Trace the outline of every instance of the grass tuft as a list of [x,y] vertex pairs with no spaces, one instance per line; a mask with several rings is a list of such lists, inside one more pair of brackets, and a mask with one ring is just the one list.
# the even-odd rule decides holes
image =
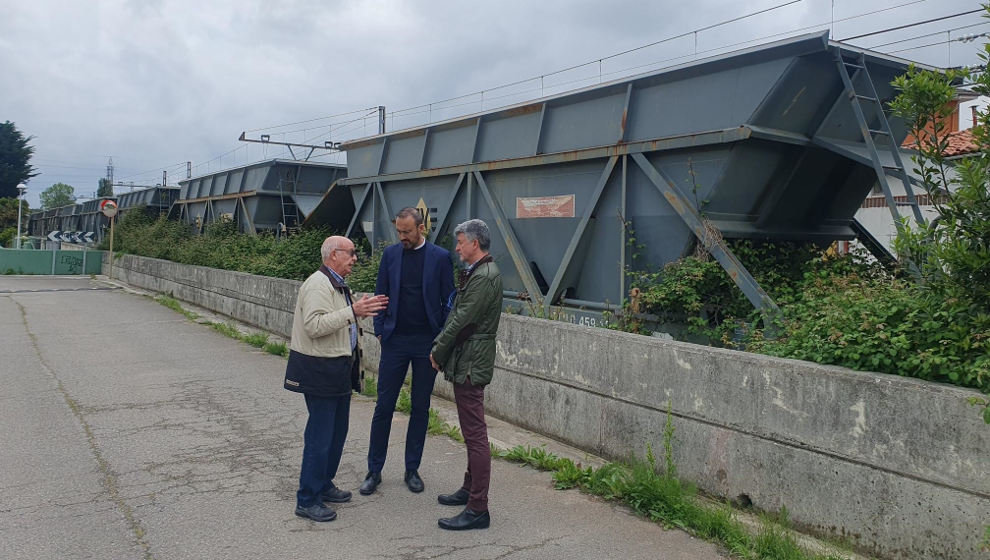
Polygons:
[[259,332],[260,333],[248,334],[242,335],[241,340],[246,343],[254,347],[259,348],[263,348],[269,341],[269,335]]
[[717,542],[726,548],[732,556],[749,559],[772,560],[841,560],[842,556],[817,554],[803,549],[788,531],[786,510],[775,519],[765,515],[762,528],[754,534],[738,521],[729,504],[709,506],[696,499],[696,487],[671,475],[677,471],[673,464],[672,444],[674,431],[672,422],[668,422],[664,435],[665,451],[662,464],[659,469],[651,447],[647,446],[646,460],[623,463],[607,463],[596,469],[578,464],[549,452],[543,447],[518,446],[508,450],[499,450],[493,446],[493,456],[552,472],[555,489],[579,488],[583,492],[626,503],[637,514],[668,527],[676,527],[702,538]]
[[234,325],[226,323],[214,322],[208,324],[215,330],[224,335],[237,340],[241,340],[242,334]]
[[366,377],[364,381],[363,389],[361,393],[362,395],[373,398],[377,398],[377,379],[372,377]]
[[282,342],[268,342],[263,346],[263,350],[271,354],[286,357],[288,356],[289,352],[288,348],[286,344]]
[[412,405],[411,404],[411,397],[410,392],[404,387],[400,390],[395,409],[400,412],[408,414],[411,412]]
[[430,435],[445,435],[461,443],[465,442],[463,436],[458,427],[449,424],[440,419],[438,414],[435,409],[430,408],[429,413],[428,426],[427,430]]
[[166,295],[160,295],[154,298],[157,302],[166,307],[182,314],[188,319],[195,320],[199,318],[199,315],[193,312],[187,310],[182,307],[178,300]]

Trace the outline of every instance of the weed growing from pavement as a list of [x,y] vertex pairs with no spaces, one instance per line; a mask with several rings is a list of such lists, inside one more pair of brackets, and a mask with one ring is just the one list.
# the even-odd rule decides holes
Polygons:
[[[264,333],[242,333],[232,324],[220,322],[205,323],[218,332],[236,340],[244,342],[254,347],[259,348],[271,354],[284,357],[288,357],[288,346],[283,342],[273,342],[269,340],[269,335]],[[160,304],[182,314],[190,320],[196,320],[201,316],[183,308],[177,299],[165,295],[161,295],[154,298]]]
[[209,324],[212,328],[220,333],[236,340],[242,340],[243,335],[236,327],[227,323],[213,322]]
[[257,348],[263,348],[269,341],[269,335],[260,332],[258,333],[242,335],[241,340],[250,345]]
[[458,427],[445,422],[441,419],[435,409],[430,408],[428,413],[429,415],[427,432],[432,435],[444,435],[460,443],[464,443],[463,435]]
[[[428,412],[428,421],[427,432],[432,435],[444,435],[461,443],[465,442],[459,428],[443,421],[439,416],[435,409],[430,408]],[[408,414],[411,412],[411,393],[404,387],[400,390],[396,405],[396,411]],[[375,392],[367,396],[377,396],[377,387]]]
[[803,549],[787,529],[786,510],[773,518],[763,515],[761,528],[755,534],[737,520],[729,504],[709,506],[697,499],[695,486],[677,479],[672,457],[673,425],[670,410],[664,436],[664,459],[663,472],[658,472],[657,463],[651,446],[647,444],[645,461],[632,461],[625,463],[607,463],[596,469],[553,454],[542,447],[517,446],[506,451],[492,446],[493,456],[553,473],[554,487],[561,490],[573,488],[610,500],[622,501],[639,515],[669,527],[677,527],[699,537],[722,544],[734,557],[767,560],[841,560],[842,556],[834,554],[817,554]]
[[377,398],[377,380],[372,377],[367,377],[364,381],[363,388],[361,394],[367,397]]
[[188,319],[195,320],[199,318],[199,315],[191,311],[185,310],[177,300],[169,296],[164,295],[160,295],[154,298],[157,302],[166,307],[182,314]]
[[268,342],[263,346],[263,350],[271,354],[284,357],[288,357],[289,351],[287,345],[283,342]]

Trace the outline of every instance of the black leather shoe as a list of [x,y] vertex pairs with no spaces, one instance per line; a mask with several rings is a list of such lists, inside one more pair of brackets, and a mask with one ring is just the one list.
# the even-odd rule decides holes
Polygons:
[[444,505],[457,506],[466,505],[469,498],[469,491],[460,487],[455,493],[446,495],[439,495],[437,499],[439,504]]
[[308,507],[297,506],[295,510],[295,515],[313,520],[317,522],[328,522],[334,520],[337,516],[337,512],[321,503]]
[[490,515],[488,511],[480,512],[475,512],[466,507],[459,515],[451,518],[443,518],[438,520],[439,527],[446,530],[455,530],[484,529],[490,527]]
[[321,497],[323,502],[340,503],[345,503],[350,501],[352,496],[351,492],[342,490],[336,487],[331,487],[328,491],[324,492]]
[[381,482],[381,474],[369,472],[359,489],[360,494],[367,495],[374,493],[377,487]]
[[416,493],[421,493],[424,489],[424,484],[416,469],[411,471],[406,471],[404,479],[410,491]]

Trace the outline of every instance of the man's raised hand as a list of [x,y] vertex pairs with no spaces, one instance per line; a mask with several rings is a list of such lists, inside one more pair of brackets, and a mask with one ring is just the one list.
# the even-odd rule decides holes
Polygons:
[[388,297],[384,295],[369,296],[365,295],[360,299],[352,303],[352,308],[355,315],[359,317],[375,316],[379,312],[387,307],[388,303]]

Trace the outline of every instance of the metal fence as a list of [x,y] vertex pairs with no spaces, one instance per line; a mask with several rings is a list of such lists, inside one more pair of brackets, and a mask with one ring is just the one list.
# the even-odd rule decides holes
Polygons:
[[104,251],[55,250],[5,249],[0,249],[0,274],[15,275],[71,275],[100,274],[102,270],[102,258]]

